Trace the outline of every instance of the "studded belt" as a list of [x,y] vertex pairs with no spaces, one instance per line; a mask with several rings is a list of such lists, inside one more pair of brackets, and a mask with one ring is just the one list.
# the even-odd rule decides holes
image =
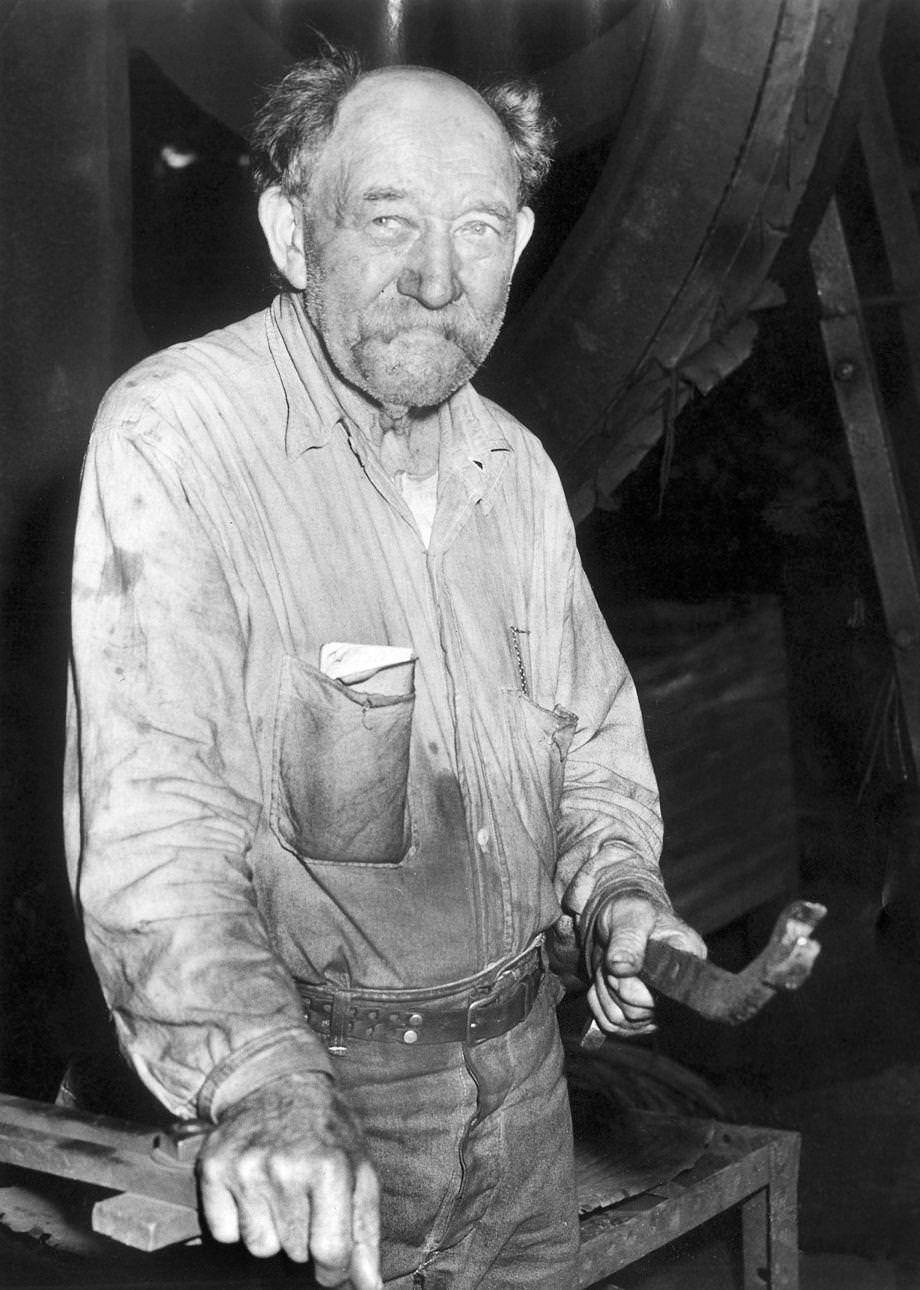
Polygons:
[[461,1043],[474,1046],[507,1032],[526,1018],[535,1000],[544,972],[542,950],[537,944],[506,966],[470,982],[466,988],[453,987],[442,995],[422,996],[412,990],[396,996],[374,991],[335,990],[298,982],[306,1020],[334,1052],[343,1052],[351,1040],[420,1044]]

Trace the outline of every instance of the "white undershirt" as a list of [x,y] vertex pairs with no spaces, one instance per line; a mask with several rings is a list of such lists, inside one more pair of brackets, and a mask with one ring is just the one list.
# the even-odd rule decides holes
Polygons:
[[403,497],[412,513],[421,534],[426,550],[430,542],[437,502],[438,473],[436,469],[433,473],[424,478],[416,478],[403,471],[397,472],[397,478]]

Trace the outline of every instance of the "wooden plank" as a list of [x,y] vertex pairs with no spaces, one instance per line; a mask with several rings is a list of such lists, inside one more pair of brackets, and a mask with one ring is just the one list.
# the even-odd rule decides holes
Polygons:
[[821,328],[838,407],[848,443],[889,634],[914,767],[920,769],[920,563],[876,378],[852,267],[836,200],[831,201],[811,247],[811,259],[821,311]]

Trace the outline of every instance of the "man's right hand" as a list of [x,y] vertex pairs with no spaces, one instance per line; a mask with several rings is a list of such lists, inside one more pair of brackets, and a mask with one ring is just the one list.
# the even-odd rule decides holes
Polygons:
[[316,1279],[321,1286],[339,1286],[350,1279],[354,1290],[380,1290],[382,1283],[379,1262],[379,1194],[376,1176],[365,1155],[361,1134],[347,1106],[326,1075],[309,1072],[282,1077],[229,1106],[207,1138],[199,1159],[202,1203],[207,1224],[215,1239],[228,1244],[241,1240],[255,1257],[271,1257],[283,1249],[296,1262],[313,1259]]

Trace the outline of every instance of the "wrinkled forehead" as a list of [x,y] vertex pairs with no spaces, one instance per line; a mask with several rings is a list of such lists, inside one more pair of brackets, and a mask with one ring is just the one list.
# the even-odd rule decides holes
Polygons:
[[316,181],[349,186],[371,179],[386,180],[388,170],[409,183],[415,177],[421,185],[439,175],[452,178],[463,176],[504,194],[516,206],[517,171],[506,132],[493,112],[474,90],[452,77],[428,69],[397,68],[371,73],[357,83],[340,105],[335,126],[318,160]]

